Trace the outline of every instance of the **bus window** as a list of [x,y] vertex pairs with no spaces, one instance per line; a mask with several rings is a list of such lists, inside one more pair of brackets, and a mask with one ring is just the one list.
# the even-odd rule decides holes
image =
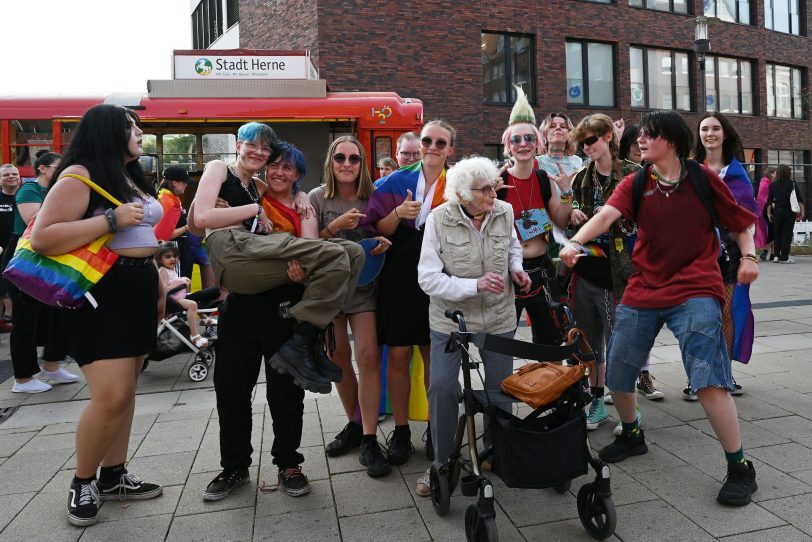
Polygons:
[[162,136],[163,158],[162,162],[164,170],[167,166],[176,165],[184,166],[187,170],[193,170],[197,168],[196,159],[196,138],[195,134],[165,134]]
[[139,162],[146,174],[154,176],[157,172],[157,135],[144,133],[142,136],[142,156]]
[[17,166],[32,166],[37,152],[43,149],[51,150],[52,140],[52,120],[12,120],[10,123],[10,138],[12,163]]
[[59,154],[64,154],[67,149],[78,126],[78,122],[71,122],[61,121],[61,153]]
[[392,151],[392,139],[389,137],[375,137],[375,156],[374,165],[376,168],[378,163],[381,159],[391,157]]
[[203,134],[202,139],[203,165],[214,160],[222,160],[228,163],[236,159],[236,136],[230,133],[228,134]]

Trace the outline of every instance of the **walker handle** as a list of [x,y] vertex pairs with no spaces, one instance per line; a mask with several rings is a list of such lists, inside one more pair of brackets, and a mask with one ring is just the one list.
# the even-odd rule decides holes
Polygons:
[[459,330],[465,333],[466,329],[464,317],[462,311],[449,309],[445,311],[445,316],[453,321],[459,325]]

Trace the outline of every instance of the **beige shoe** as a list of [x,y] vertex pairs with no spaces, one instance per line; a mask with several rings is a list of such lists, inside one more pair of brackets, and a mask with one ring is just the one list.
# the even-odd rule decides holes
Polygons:
[[418,478],[415,491],[418,496],[423,497],[427,497],[431,495],[430,482],[430,469]]

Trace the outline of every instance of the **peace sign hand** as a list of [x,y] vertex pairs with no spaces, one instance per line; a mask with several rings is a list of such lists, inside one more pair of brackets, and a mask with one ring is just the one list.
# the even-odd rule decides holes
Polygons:
[[573,171],[571,174],[567,175],[564,170],[560,163],[556,163],[560,173],[557,175],[552,176],[552,178],[562,193],[571,190],[572,180],[578,171]]

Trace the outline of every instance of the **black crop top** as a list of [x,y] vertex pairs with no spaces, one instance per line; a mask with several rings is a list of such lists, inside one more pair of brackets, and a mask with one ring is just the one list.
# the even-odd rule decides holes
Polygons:
[[[226,201],[231,207],[235,207],[259,202],[259,198],[255,182],[252,179],[247,190],[242,184],[241,180],[231,170],[231,168],[227,168],[227,177],[221,186],[218,196]],[[248,189],[254,194],[254,197],[249,196]]]

